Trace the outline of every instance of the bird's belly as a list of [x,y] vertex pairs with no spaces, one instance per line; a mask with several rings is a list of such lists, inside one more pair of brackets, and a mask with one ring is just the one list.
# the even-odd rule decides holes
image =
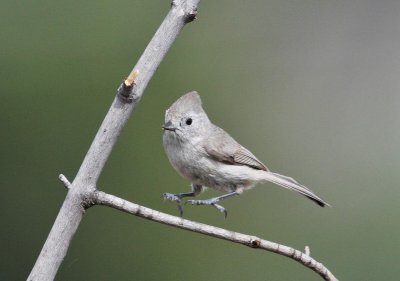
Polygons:
[[215,190],[223,192],[242,191],[242,190],[252,186],[253,184],[246,175],[240,172],[240,170],[234,170],[227,173],[226,170],[227,165],[233,167],[235,166],[217,162],[208,158],[204,157],[196,159],[193,161],[183,161],[173,164],[180,174],[188,179],[193,183],[211,188]]

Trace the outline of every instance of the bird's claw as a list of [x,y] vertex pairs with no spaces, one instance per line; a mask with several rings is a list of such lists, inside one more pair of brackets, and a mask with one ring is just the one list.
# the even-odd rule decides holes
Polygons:
[[166,200],[173,201],[177,203],[179,214],[180,212],[180,217],[183,217],[183,208],[181,202],[181,196],[177,195],[178,194],[168,193],[164,193],[162,197]]
[[181,202],[181,197],[175,194],[171,193],[164,193],[162,197],[166,200],[172,201],[176,202],[180,204]]
[[225,219],[227,216],[227,210],[222,206],[218,204],[216,204],[217,200],[210,199],[208,200],[189,200],[185,202],[185,204],[198,205],[210,205],[216,208],[219,212],[224,213]]
[[226,220],[228,214],[226,209],[222,206],[218,204],[212,204],[212,206],[214,206],[219,212],[224,213],[224,216]]

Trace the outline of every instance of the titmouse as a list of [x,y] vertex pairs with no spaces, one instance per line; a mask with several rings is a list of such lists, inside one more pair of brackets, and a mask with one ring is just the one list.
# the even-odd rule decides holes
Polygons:
[[189,200],[185,202],[194,205],[211,205],[227,216],[227,210],[217,202],[229,197],[241,194],[244,190],[248,190],[258,183],[270,182],[302,194],[322,207],[329,205],[305,186],[300,184],[294,179],[272,172],[247,149],[234,140],[227,132],[212,123],[203,109],[199,94],[194,91],[181,96],[166,112],[165,117],[163,140],[163,145],[170,163],[180,175],[191,181],[192,191],[187,193],[164,193],[163,198],[177,202],[181,217],[183,213],[181,202],[182,197],[194,197],[204,190],[205,186],[227,194],[205,200]]

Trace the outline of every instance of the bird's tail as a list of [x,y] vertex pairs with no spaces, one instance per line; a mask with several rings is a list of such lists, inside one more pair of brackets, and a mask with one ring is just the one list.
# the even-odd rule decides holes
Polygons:
[[303,185],[299,184],[297,181],[292,178],[286,176],[271,172],[266,172],[265,180],[273,183],[288,189],[299,193],[314,201],[316,203],[321,207],[330,206],[329,204],[322,199],[316,195],[309,189]]

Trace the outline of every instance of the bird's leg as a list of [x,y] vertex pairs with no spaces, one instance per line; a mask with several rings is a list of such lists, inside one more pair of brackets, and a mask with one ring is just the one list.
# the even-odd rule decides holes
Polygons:
[[219,211],[223,213],[224,213],[226,219],[227,215],[227,210],[222,206],[216,203],[220,201],[228,198],[234,196],[238,195],[240,194],[235,191],[230,193],[229,193],[216,197],[204,200],[189,200],[185,203],[188,203],[194,205],[209,205],[213,206]]
[[163,196],[164,199],[177,202],[179,212],[181,217],[183,216],[183,208],[181,204],[181,199],[185,197],[194,197],[201,193],[201,192],[203,189],[204,188],[200,185],[194,184],[192,182],[191,187],[192,185],[192,190],[191,192],[183,193],[175,193],[177,194],[169,193],[164,193]]

